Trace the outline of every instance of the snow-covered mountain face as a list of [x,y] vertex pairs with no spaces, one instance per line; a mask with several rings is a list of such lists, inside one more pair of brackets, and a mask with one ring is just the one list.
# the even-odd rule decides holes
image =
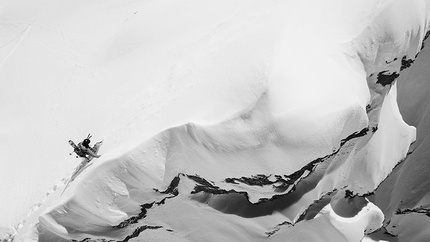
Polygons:
[[[428,206],[429,202],[428,197],[429,191],[428,180],[429,163],[428,165],[429,155],[428,150],[429,144],[428,121],[430,117],[428,111],[429,105],[427,93],[430,91],[429,81],[430,43],[428,38],[424,43],[424,47],[416,59],[410,67],[401,72],[398,81],[398,98],[399,108],[405,121],[417,128],[417,136],[416,141],[410,148],[410,153],[406,158],[390,175],[380,186],[376,191],[373,199],[375,203],[384,213],[386,217],[385,228],[383,231],[395,236],[389,241],[427,241],[430,237],[427,225],[430,220]],[[379,234],[374,237],[378,238]]]
[[[409,226],[428,219],[420,213],[427,212],[426,153],[427,64],[430,57],[425,42],[429,28],[430,1],[347,1],[339,0],[317,1],[40,1],[17,0],[0,3],[0,90],[2,99],[1,144],[3,174],[0,187],[5,198],[0,201],[2,220],[0,226],[6,228],[24,219],[14,237],[16,241],[370,241],[382,239],[397,241],[421,241],[427,237],[424,226]],[[70,171],[79,161],[68,155],[72,150],[66,141],[83,139],[90,131],[95,139],[103,139],[102,157],[94,160],[69,181]],[[26,209],[41,199],[30,211]]]

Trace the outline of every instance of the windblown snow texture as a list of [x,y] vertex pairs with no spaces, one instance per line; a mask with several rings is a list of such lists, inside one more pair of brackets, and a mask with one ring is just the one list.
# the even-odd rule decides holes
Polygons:
[[[169,1],[147,2],[138,5],[133,14],[116,26],[117,33],[103,32],[106,44],[94,51],[92,69],[106,71],[107,81],[110,73],[122,73],[139,66],[128,78],[151,81],[141,86],[145,91],[129,102],[121,115],[113,118],[106,124],[105,153],[77,177],[62,195],[57,191],[48,198],[40,209],[31,215],[15,237],[19,241],[284,241],[364,241],[376,236],[392,235],[389,218],[412,214],[428,213],[424,203],[410,207],[396,207],[379,197],[380,190],[399,168],[411,153],[410,146],[416,139],[416,129],[403,121],[397,102],[397,83],[403,73],[413,68],[421,54],[429,30],[430,6],[428,1],[360,1],[348,2],[331,0],[306,2],[217,1],[213,2],[189,1],[173,4]],[[128,140],[127,145],[112,145],[119,140]]]

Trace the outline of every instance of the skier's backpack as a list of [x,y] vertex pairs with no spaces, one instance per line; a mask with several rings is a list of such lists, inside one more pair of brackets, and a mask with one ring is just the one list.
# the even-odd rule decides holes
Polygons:
[[73,152],[77,154],[79,157],[83,157],[86,158],[86,153],[82,150],[71,140],[69,140],[69,144],[74,148],[74,151]]

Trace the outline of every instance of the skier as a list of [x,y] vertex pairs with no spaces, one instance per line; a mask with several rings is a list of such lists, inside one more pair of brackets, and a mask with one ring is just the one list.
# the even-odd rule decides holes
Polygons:
[[92,147],[89,146],[90,142],[91,142],[89,138],[92,138],[90,137],[83,140],[83,141],[78,144],[79,149],[89,156],[86,158],[96,157],[94,158],[99,158],[100,156],[101,155],[97,155],[98,150],[99,146],[97,146],[97,143]]
[[69,144],[74,148],[74,152],[80,157],[84,158],[83,160],[78,166],[67,183],[62,193],[60,194],[62,195],[72,181],[91,164],[93,164],[89,162],[95,157],[95,158],[99,158],[101,156],[97,154],[97,153],[103,141],[98,142],[92,147],[89,146],[90,142],[91,135],[89,134],[86,139],[85,139],[77,145],[71,140],[69,140]]
[[86,158],[89,162],[93,157],[98,158],[101,156],[97,154],[100,147],[102,143],[102,141],[98,142],[92,147],[89,146],[90,142],[91,135],[89,134],[86,139],[85,139],[77,145],[76,146],[72,140],[69,140],[69,144],[74,148],[74,152],[80,157]]

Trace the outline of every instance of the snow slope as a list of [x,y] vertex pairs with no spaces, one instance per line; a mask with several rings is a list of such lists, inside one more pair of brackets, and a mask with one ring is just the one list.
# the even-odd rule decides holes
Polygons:
[[[415,129],[404,122],[397,106],[396,78],[415,58],[429,29],[429,2],[422,0],[406,2],[398,0],[374,1],[206,1],[41,1],[33,4],[27,0],[19,0],[1,5],[0,72],[1,96],[4,100],[0,107],[6,118],[1,120],[2,134],[5,138],[1,141],[2,165],[6,169],[0,187],[7,198],[0,202],[0,207],[6,208],[0,226],[8,227],[23,219],[33,201],[43,199],[19,227],[16,241],[58,241],[96,239],[127,241],[137,237],[146,241],[285,241],[359,241],[382,226],[384,212],[366,199],[406,156],[410,145],[415,139]],[[68,139],[78,140],[90,132],[97,139],[103,139],[102,157],[96,160],[75,179],[63,194],[65,179],[56,185],[51,193],[44,198],[44,194],[79,163],[69,154]],[[22,147],[28,147],[28,152],[22,152]]]
[[[428,193],[428,173],[429,169],[428,162],[429,155],[428,148],[428,96],[428,92],[430,89],[428,82],[430,57],[429,47],[430,43],[428,39],[425,42],[425,46],[416,59],[411,67],[402,72],[399,78],[398,96],[399,108],[406,122],[417,127],[417,139],[411,149],[412,153],[408,156],[402,164],[397,167],[387,180],[382,183],[375,193],[374,202],[383,210],[386,215],[384,226],[387,232],[399,239],[398,241],[425,241],[429,239],[428,226],[429,219],[428,214]],[[413,92],[413,96],[409,95]]]

